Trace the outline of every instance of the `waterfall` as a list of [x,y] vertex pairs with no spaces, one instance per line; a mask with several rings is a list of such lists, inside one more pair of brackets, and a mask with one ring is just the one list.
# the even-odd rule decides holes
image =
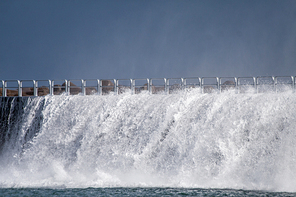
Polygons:
[[282,191],[296,191],[296,96],[292,89],[280,93],[268,92],[256,94],[252,93],[237,94],[232,90],[220,93],[201,94],[199,88],[190,90],[182,90],[173,94],[151,94],[144,92],[139,94],[99,95],[82,96],[78,95],[68,95],[20,98],[16,97],[2,98],[0,105],[1,115],[0,132],[0,187],[185,187],[251,189]]

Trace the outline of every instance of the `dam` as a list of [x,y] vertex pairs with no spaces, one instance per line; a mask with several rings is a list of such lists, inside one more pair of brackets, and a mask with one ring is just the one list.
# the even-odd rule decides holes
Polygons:
[[[100,187],[165,187],[198,188],[223,188],[296,192],[296,102],[294,77],[252,77],[250,78],[205,78],[183,79],[161,79],[161,85],[153,79],[139,81],[130,79],[126,85],[121,80],[110,80],[114,86],[104,87],[102,80],[96,80],[93,85],[88,85],[88,80],[75,81],[71,80],[61,81],[59,87],[56,80],[47,81],[40,86],[41,82],[36,80],[32,95],[25,95],[25,81],[4,81],[2,87],[5,91],[1,98],[0,107],[0,188],[23,187],[55,187],[77,188]],[[37,89],[43,86],[48,86],[48,94],[40,96]],[[16,89],[19,96],[7,96],[8,90]],[[87,94],[86,88],[95,87],[94,93]],[[109,93],[104,93],[103,88],[110,88]],[[120,91],[125,86],[130,87],[125,91]]]

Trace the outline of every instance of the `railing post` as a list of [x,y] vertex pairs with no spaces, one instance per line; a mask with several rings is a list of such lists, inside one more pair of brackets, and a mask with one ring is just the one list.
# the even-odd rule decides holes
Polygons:
[[295,82],[296,84],[296,76],[294,77],[295,76],[291,76],[292,80],[292,86],[294,92],[295,90],[296,86]]
[[240,78],[238,76],[237,81],[237,92],[240,93],[242,92],[239,90],[241,90],[240,85]]
[[53,87],[52,89],[53,86],[52,85],[53,81],[49,80],[48,79],[49,87],[49,93],[52,97],[53,93]]
[[5,89],[4,92],[5,90],[4,94],[6,98],[7,96],[7,81],[5,81],[5,85],[4,88]]
[[204,91],[203,89],[205,88],[203,88],[204,84],[204,78],[201,78],[201,92],[203,95]]
[[21,97],[22,97],[22,81],[18,80],[17,79],[18,87],[18,96]]
[[258,77],[253,77],[254,83],[254,87],[257,94],[258,92],[258,88],[257,83],[258,81]]
[[234,77],[235,83],[235,92],[238,93],[237,81],[237,77]]
[[275,82],[275,78],[276,77],[272,76],[273,90],[274,91],[276,92],[277,91],[276,88]]
[[85,96],[86,95],[85,92],[86,81],[82,79],[81,80],[81,87],[82,95]]
[[102,95],[102,81],[99,79],[97,79],[97,83],[98,95]]
[[151,89],[152,85],[152,80],[148,78],[147,79],[147,85],[148,87],[147,88],[149,93],[152,93]]
[[131,87],[130,86],[131,90],[131,94],[135,94],[135,80],[134,79],[130,79]]
[[[70,83],[68,84],[68,80],[65,79],[65,93],[69,93],[70,94],[70,90],[69,90],[70,88],[68,86],[70,86]],[[69,82],[70,82],[70,81]]]
[[38,96],[38,90],[37,92],[38,83],[37,85],[38,82],[34,80],[33,81],[33,94],[34,96]]
[[70,96],[71,84],[70,85],[71,81],[69,80],[66,81],[65,79],[65,85],[66,83],[65,87],[66,85],[65,90],[65,91],[67,94],[68,92]]
[[5,82],[6,81],[2,80],[2,96],[5,97],[6,97],[6,91],[4,90],[6,90],[5,86]]
[[114,94],[117,95],[118,95],[118,80],[117,79],[113,79],[114,85]]
[[218,82],[219,86],[218,90],[220,94],[222,92],[221,87],[221,77],[220,77]]
[[169,85],[168,82],[169,84],[169,79],[164,78],[165,88],[164,86],[165,90],[165,94],[168,94],[169,93],[168,89]]
[[181,78],[181,89],[184,90],[186,89],[186,78]]
[[279,77],[275,76],[277,77],[274,77],[273,81],[274,85],[274,89],[276,93],[277,92],[278,86],[278,82],[277,78]]
[[50,84],[51,84],[51,95],[54,95],[54,80],[52,80]]
[[221,80],[219,79],[221,78],[217,77],[216,76],[217,86],[218,92],[220,88],[219,80]]

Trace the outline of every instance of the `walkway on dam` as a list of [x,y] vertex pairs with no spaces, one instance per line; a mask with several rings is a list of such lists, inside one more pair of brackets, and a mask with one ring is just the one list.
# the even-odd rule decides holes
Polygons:
[[0,89],[0,96],[4,97],[15,96],[21,97],[24,96],[34,96],[59,95],[66,92],[71,95],[81,94],[82,95],[92,95],[94,94],[103,95],[111,93],[118,94],[129,91],[133,94],[139,93],[142,91],[147,91],[152,94],[161,93],[169,94],[179,90],[191,88],[200,88],[201,93],[221,92],[228,89],[235,89],[237,93],[243,93],[252,88],[257,93],[269,91],[279,92],[284,91],[288,88],[291,88],[295,90],[296,84],[296,76],[263,76],[258,77],[207,77],[169,78],[157,78],[135,79],[96,79],[62,80],[1,80]]

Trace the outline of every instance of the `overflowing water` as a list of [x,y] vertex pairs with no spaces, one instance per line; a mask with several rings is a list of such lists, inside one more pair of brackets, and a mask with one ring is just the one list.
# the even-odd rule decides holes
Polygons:
[[281,93],[268,92],[256,94],[252,93],[236,94],[233,90],[217,94],[201,94],[198,88],[168,95],[143,93],[134,95],[128,93],[116,95],[71,96],[67,95],[24,98],[3,98],[1,103],[0,164],[0,187],[53,187],[74,188],[97,187],[174,187],[197,188],[223,188],[296,192],[296,95],[291,89]]

